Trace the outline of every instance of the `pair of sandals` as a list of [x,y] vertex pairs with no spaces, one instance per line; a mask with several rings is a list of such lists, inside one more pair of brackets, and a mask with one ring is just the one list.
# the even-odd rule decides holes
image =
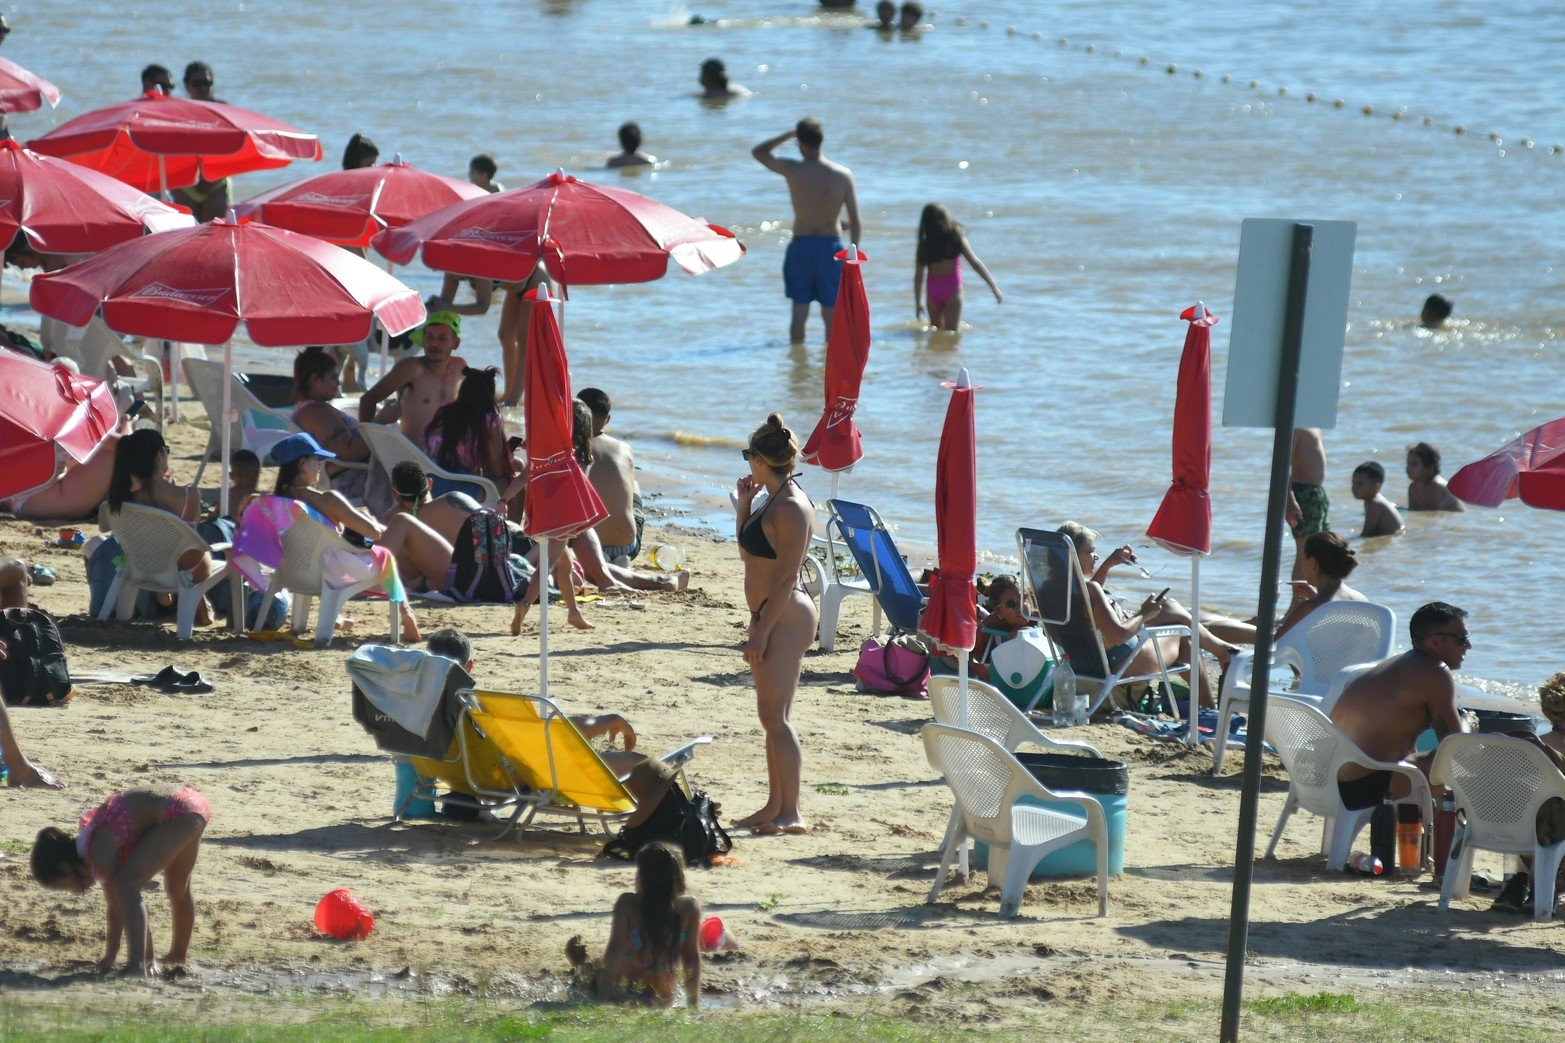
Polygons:
[[215,691],[215,686],[196,671],[184,672],[178,670],[172,665],[168,665],[156,674],[132,676],[131,680],[134,684],[145,685],[161,692],[195,694],[203,694]]

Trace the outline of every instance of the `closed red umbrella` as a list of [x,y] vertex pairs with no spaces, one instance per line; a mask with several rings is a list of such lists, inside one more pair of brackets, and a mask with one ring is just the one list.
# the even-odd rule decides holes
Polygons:
[[524,527],[525,533],[537,539],[564,539],[576,535],[607,517],[607,511],[573,453],[574,404],[567,359],[561,334],[546,285],[526,293],[526,299],[533,302],[525,370],[525,431],[528,467]]
[[420,254],[427,267],[462,275],[519,282],[531,276],[541,256],[551,277],[565,286],[646,282],[663,277],[670,260],[694,275],[735,262],[745,250],[731,234],[631,191],[588,183],[559,171],[534,184],[457,203],[375,236],[370,245],[396,264],[407,264]]
[[1462,467],[1448,480],[1449,491],[1461,500],[1478,506],[1499,507],[1506,499],[1518,497],[1532,506],[1565,511],[1565,416],[1528,431],[1485,458]]
[[472,183],[415,168],[397,157],[393,162],[377,166],[317,174],[262,193],[235,205],[236,216],[310,235],[341,246],[364,247],[383,228],[403,226],[420,217],[454,203],[491,194]]
[[198,180],[216,181],[242,173],[280,167],[296,160],[320,160],[322,153],[317,136],[239,106],[166,96],[154,89],[132,100],[82,114],[27,144],[30,149],[90,167],[147,192],[194,185]]
[[806,463],[814,464],[834,474],[849,469],[863,457],[861,438],[854,417],[871,344],[869,308],[861,268],[864,256],[851,247],[836,256],[843,261],[836,307],[828,335],[824,388],[825,404],[823,415],[803,447],[801,455]]
[[937,455],[935,478],[935,514],[939,562],[928,584],[928,601],[920,621],[920,630],[941,646],[958,653],[965,705],[967,654],[975,644],[978,626],[976,590],[974,584],[977,563],[976,530],[977,473],[973,393],[966,368],[961,369],[957,380],[941,385],[952,389]]
[[68,162],[25,149],[9,139],[0,141],[0,243],[9,243],[20,229],[35,250],[44,254],[79,254],[96,252],[114,244],[152,232],[193,225],[192,217],[108,176]]
[[0,58],[0,113],[35,111],[46,103],[52,106],[58,105],[61,95],[59,89],[50,82],[7,59]]
[[[1173,480],[1146,534],[1169,550],[1192,557],[1191,649],[1199,649],[1199,569],[1201,557],[1210,553],[1211,509],[1209,495],[1211,436],[1210,328],[1219,321],[1200,301],[1180,314],[1188,324],[1177,380],[1175,408],[1172,429]],[[1198,702],[1193,687],[1188,704],[1187,745],[1199,744]]]
[[104,382],[10,351],[0,349],[0,500],[47,483],[55,475],[58,448],[80,463],[86,460],[115,428],[118,410],[111,392]]

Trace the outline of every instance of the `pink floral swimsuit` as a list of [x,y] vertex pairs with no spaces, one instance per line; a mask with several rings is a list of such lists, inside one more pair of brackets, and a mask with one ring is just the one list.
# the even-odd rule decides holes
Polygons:
[[[140,838],[131,817],[125,792],[115,794],[102,805],[88,810],[82,814],[76,844],[78,854],[86,860],[93,835],[99,829],[106,829],[116,842],[117,863],[122,866],[133,852]],[[155,825],[162,825],[183,814],[192,813],[201,815],[204,822],[210,822],[211,810],[207,800],[194,787],[186,785],[167,801],[157,817]],[[107,882],[99,869],[88,860],[94,880],[101,884]]]

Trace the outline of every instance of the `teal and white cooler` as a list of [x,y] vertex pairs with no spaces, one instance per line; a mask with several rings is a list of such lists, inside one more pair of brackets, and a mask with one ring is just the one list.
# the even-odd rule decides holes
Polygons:
[[[1036,753],[1018,752],[1016,757],[1042,785],[1054,792],[1080,792],[1094,799],[1103,809],[1109,844],[1109,870],[1112,875],[1123,873],[1129,773],[1126,763],[1094,757],[1060,753]],[[1082,840],[1048,854],[1032,871],[1032,879],[1084,876],[1094,876],[1098,870],[1095,846],[1091,840]],[[1043,802],[1024,795],[1017,803],[1042,807],[1080,815],[1080,805],[1066,802]],[[971,861],[974,868],[987,868],[988,845],[976,841]]]
[[1020,631],[1015,637],[993,647],[988,660],[991,684],[1011,702],[1023,710],[1031,708],[1042,709],[1048,706],[1048,684],[1054,664],[1047,639],[1039,628]]

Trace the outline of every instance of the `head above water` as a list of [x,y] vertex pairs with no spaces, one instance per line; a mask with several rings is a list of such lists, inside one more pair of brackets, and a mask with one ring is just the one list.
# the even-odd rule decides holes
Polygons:
[[924,15],[922,4],[910,1],[902,4],[898,26],[902,30],[910,30],[917,27]]
[[892,28],[896,22],[897,6],[894,0],[879,0],[876,6],[876,16],[879,28]]
[[752,461],[757,460],[776,474],[784,476],[793,473],[800,448],[791,431],[778,413],[771,413],[766,421],[754,430],[749,438],[748,447]]
[[632,153],[638,150],[642,142],[642,133],[637,122],[625,122],[618,128],[617,135],[623,151],[627,153]]
[[729,82],[724,63],[721,59],[713,57],[706,60],[701,64],[698,79],[701,86],[709,92],[727,91]]
[[796,137],[801,151],[808,157],[818,153],[823,145],[824,137],[822,126],[818,120],[813,117],[805,117],[797,122],[795,130]]
[[1426,479],[1436,476],[1440,473],[1441,455],[1439,451],[1427,442],[1420,442],[1407,449],[1408,461],[1410,465],[1416,460],[1420,465]]
[[342,169],[349,170],[376,166],[379,160],[379,148],[373,141],[363,134],[355,133],[350,138],[345,147],[342,159]]
[[1448,320],[1454,309],[1454,304],[1449,297],[1437,293],[1429,296],[1424,303],[1421,311],[1420,322],[1425,328],[1438,329]]

